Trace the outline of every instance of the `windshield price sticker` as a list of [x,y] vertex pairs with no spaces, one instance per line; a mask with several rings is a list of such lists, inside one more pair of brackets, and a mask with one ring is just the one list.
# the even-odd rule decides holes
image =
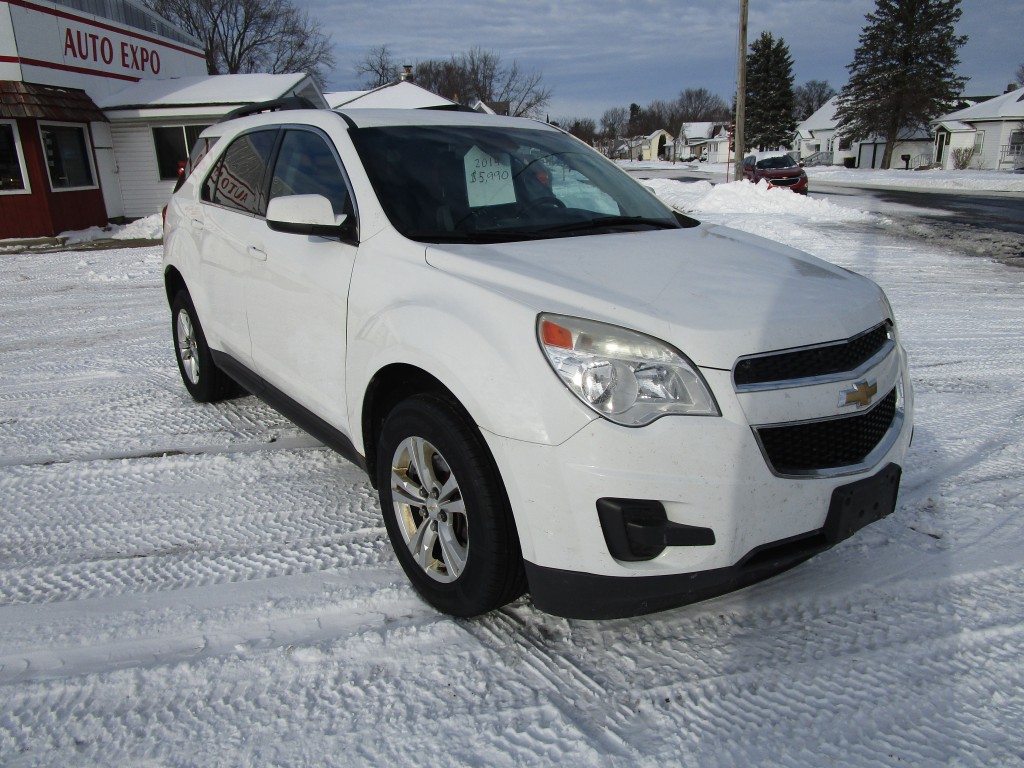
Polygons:
[[491,156],[475,146],[465,155],[464,164],[469,206],[476,207],[512,203],[516,201],[511,164],[508,155]]

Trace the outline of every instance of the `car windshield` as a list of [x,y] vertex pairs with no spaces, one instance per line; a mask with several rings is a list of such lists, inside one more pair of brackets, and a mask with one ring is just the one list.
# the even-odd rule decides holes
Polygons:
[[797,166],[797,163],[790,155],[786,154],[763,158],[757,161],[756,168],[763,170],[770,170],[791,168]]
[[422,242],[492,242],[552,238],[612,231],[635,231],[676,228],[697,223],[673,212],[595,152],[557,131],[469,126],[403,126],[352,130],[351,136],[383,208],[394,226],[405,236]]

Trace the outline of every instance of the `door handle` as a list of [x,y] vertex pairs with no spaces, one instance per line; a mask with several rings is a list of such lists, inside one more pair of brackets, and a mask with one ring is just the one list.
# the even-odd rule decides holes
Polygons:
[[248,246],[247,253],[252,257],[260,261],[266,261],[267,257],[267,253],[263,250],[255,246]]
[[201,219],[191,218],[191,224],[194,229],[200,230],[204,230],[204,223]]

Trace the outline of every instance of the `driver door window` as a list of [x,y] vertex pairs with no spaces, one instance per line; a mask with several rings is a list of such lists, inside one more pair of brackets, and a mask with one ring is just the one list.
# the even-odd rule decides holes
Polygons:
[[335,155],[320,136],[310,131],[287,130],[283,138],[271,182],[269,198],[293,195],[318,194],[327,198],[331,203],[336,215],[352,213],[349,191]]

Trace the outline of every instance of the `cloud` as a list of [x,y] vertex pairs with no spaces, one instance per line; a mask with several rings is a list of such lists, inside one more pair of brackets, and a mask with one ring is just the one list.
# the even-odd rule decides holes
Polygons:
[[[515,59],[523,70],[543,72],[545,83],[555,90],[550,114],[599,117],[606,108],[673,98],[686,87],[705,87],[730,101],[735,90],[739,3],[716,0],[637,0],[629,5],[618,0],[495,0],[485,3],[459,0],[437,3],[354,0],[341,5],[331,0],[299,0],[332,37],[338,67],[328,78],[330,88],[341,90],[359,88],[362,80],[353,71],[354,63],[373,47],[386,44],[403,64],[443,57],[477,47],[498,53],[507,64]],[[875,8],[874,0],[759,0],[751,3],[748,41],[767,30],[790,45],[797,85],[811,79],[828,80],[836,89],[844,83],[866,14]],[[1009,79],[1023,55],[1012,26],[999,20],[1019,17],[1018,0],[963,0],[964,17],[960,31],[973,39],[961,52],[962,71],[984,90]],[[1006,59],[1005,72],[994,72],[1000,58]]]

